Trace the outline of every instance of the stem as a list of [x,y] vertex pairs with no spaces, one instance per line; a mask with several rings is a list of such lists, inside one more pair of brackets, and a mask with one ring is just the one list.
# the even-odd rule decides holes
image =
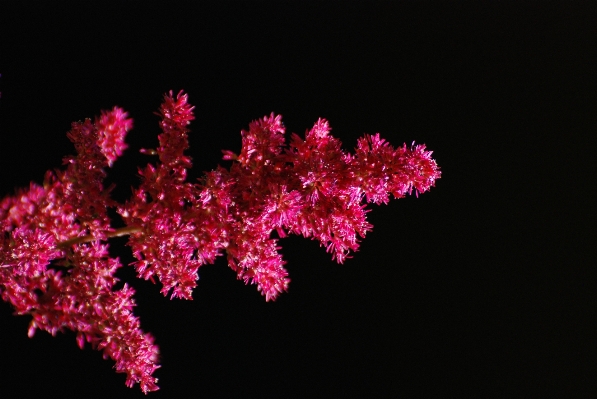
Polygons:
[[[72,238],[61,242],[57,244],[57,247],[64,249],[76,244],[84,243],[94,241],[95,237],[91,235],[81,236]],[[106,234],[107,237],[110,238],[122,236],[142,231],[142,228],[139,226],[129,226],[125,227],[119,228],[113,231]]]

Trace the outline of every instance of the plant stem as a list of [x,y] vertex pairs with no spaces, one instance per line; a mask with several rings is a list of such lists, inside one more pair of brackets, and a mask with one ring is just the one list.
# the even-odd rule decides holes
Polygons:
[[[81,236],[72,238],[62,242],[58,243],[57,247],[64,249],[76,244],[84,243],[94,241],[95,237],[91,235]],[[126,227],[118,228],[111,232],[109,232],[105,235],[109,238],[117,237],[127,235],[141,231],[143,229],[139,226],[128,226]]]

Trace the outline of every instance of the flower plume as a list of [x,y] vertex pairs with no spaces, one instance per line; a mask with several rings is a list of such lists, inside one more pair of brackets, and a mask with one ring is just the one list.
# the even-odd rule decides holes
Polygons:
[[[189,126],[194,116],[187,94],[168,92],[159,110],[161,134],[156,148],[141,152],[156,156],[155,161],[138,170],[142,181],[125,203],[116,203],[103,183],[107,170],[126,149],[125,137],[133,122],[119,107],[103,112],[97,119],[74,123],[67,135],[74,145],[78,155],[64,157],[64,170],[48,171],[42,185],[33,184],[0,201],[0,291],[3,299],[13,305],[17,314],[31,316],[29,336],[41,329],[54,335],[67,329],[77,332],[76,342],[82,349],[86,342],[114,361],[116,371],[127,374],[126,385],[130,387],[138,383],[145,394],[158,389],[154,372],[158,367],[159,351],[151,335],[142,331],[139,319],[133,313],[135,292],[127,284],[117,290],[115,273],[122,264],[108,253],[108,240],[114,236],[129,235],[128,244],[136,260],[132,264],[140,278],[162,283],[161,293],[172,298],[191,299],[199,277],[199,268],[224,255],[238,279],[253,285],[269,302],[288,289],[290,281],[278,242],[291,233],[319,241],[339,264],[350,258],[372,226],[366,219],[367,203],[386,204],[391,196],[399,198],[428,191],[442,174],[426,145],[393,147],[377,134],[364,136],[358,140],[354,154],[344,151],[339,139],[331,135],[329,121],[320,118],[303,137],[293,133],[287,142],[281,115],[271,114],[250,123],[248,129],[241,131],[242,148],[238,154],[225,149],[223,159],[232,162],[229,168],[219,167],[207,173],[197,182],[187,182],[187,171],[193,164],[187,154]],[[126,226],[115,229],[107,211],[116,208]]]

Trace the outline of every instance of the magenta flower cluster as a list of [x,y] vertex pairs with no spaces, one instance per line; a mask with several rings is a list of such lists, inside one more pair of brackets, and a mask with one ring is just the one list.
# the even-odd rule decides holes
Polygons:
[[[31,315],[29,337],[38,329],[55,334],[66,329],[77,331],[77,343],[82,349],[86,341],[115,361],[117,372],[127,373],[127,387],[139,383],[144,393],[158,389],[153,373],[158,367],[158,350],[151,335],[141,331],[139,321],[132,311],[135,305],[132,287],[115,288],[115,272],[121,265],[118,259],[109,256],[107,241],[113,236],[126,235],[136,260],[133,264],[140,278],[161,281],[162,294],[191,300],[201,265],[214,262],[217,256],[226,255],[229,265],[245,283],[255,284],[268,302],[286,290],[290,281],[273,230],[281,238],[291,233],[319,240],[340,264],[359,248],[359,240],[373,227],[366,220],[365,202],[387,203],[391,197],[400,198],[407,193],[427,191],[440,176],[440,170],[423,144],[393,148],[377,134],[359,138],[354,155],[343,151],[339,140],[330,135],[330,125],[320,118],[303,138],[293,133],[287,145],[281,116],[272,114],[251,123],[248,131],[242,131],[242,147],[239,154],[224,150],[224,159],[233,161],[229,170],[219,166],[195,183],[185,181],[192,160],[186,155],[188,126],[194,115],[186,94],[169,92],[159,110],[161,131],[157,149],[140,151],[159,159],[139,171],[142,181],[124,205],[111,199],[110,189],[103,186],[106,170],[126,149],[124,139],[133,122],[117,107],[92,121],[74,123],[68,137],[74,144],[78,155],[64,158],[65,170],[48,171],[41,186],[35,183],[0,201],[0,292],[3,299],[13,305],[18,315]],[[108,214],[110,208],[116,209],[127,226],[115,229]]]

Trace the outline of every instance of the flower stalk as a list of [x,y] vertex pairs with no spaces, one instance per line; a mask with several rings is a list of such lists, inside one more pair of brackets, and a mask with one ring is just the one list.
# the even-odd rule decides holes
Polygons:
[[[89,243],[97,239],[94,235],[88,234],[88,235],[70,238],[70,239],[57,243],[57,248],[61,249],[65,249],[77,244]],[[109,238],[120,237],[143,231],[140,226],[125,226],[105,233],[105,237],[109,239]]]

